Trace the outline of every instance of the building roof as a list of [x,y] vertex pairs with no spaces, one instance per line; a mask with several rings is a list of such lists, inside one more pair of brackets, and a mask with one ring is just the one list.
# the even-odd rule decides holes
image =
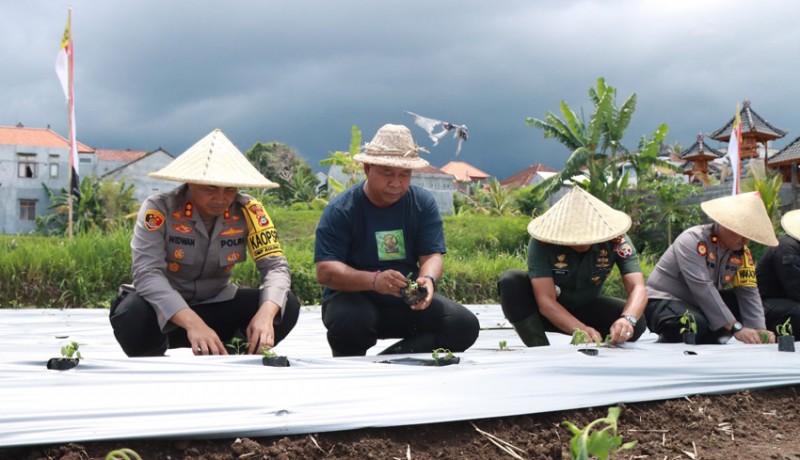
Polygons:
[[[742,134],[743,137],[753,137],[760,140],[772,140],[784,137],[788,132],[775,127],[760,116],[751,108],[751,104],[749,100],[745,100],[740,111]],[[735,117],[732,117],[725,125],[709,135],[709,138],[723,142],[728,142],[729,140]]]
[[[104,177],[110,176],[128,167],[133,164],[159,152],[163,153],[174,160],[174,156],[162,148],[160,147],[150,152],[136,151],[136,153],[143,153],[143,155],[139,155],[138,158],[126,162],[122,165],[115,168],[102,175],[101,178],[106,178]],[[108,161],[125,161],[125,160],[102,158],[101,159]],[[105,152],[124,152],[124,151],[102,150]],[[97,153],[102,152],[98,148]]]
[[[69,149],[69,141],[55,132],[48,128],[29,128],[21,126],[13,127],[6,127],[0,126],[0,145],[14,145],[44,147],[60,147]],[[78,142],[77,143],[78,153],[94,153],[95,149]]]
[[95,151],[98,160],[103,161],[126,162],[126,163],[134,161],[146,156],[149,153],[145,151],[123,150],[97,149]]
[[540,172],[556,173],[557,171],[540,163],[537,163],[499,182],[503,186],[525,186],[531,183],[532,178]]
[[451,161],[439,169],[445,173],[453,175],[457,181],[461,181],[470,182],[476,180],[489,179],[490,175],[467,163],[463,162]]
[[800,136],[767,160],[768,166],[779,166],[800,163]]
[[710,160],[723,157],[724,153],[707,145],[704,140],[704,136],[702,133],[697,135],[697,141],[689,147],[678,154],[679,158],[686,161],[701,160],[701,159]]
[[424,174],[445,175],[452,175],[438,168],[429,165],[425,167],[415,169],[411,172],[414,174]]

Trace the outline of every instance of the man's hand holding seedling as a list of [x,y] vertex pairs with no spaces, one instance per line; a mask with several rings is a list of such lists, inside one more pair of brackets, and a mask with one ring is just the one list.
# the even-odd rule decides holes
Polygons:
[[407,283],[405,275],[395,270],[387,270],[383,271],[375,272],[373,283],[373,290],[381,294],[390,295],[397,297],[401,297],[401,290],[407,287]]
[[432,280],[426,276],[422,276],[417,278],[416,282],[419,287],[426,289],[427,293],[424,299],[417,303],[413,305],[411,305],[411,309],[416,310],[423,310],[427,308],[430,304],[433,298],[433,294],[435,289],[435,286]]

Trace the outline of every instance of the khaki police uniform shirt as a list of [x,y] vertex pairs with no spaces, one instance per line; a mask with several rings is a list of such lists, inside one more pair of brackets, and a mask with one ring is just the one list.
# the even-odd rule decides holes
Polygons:
[[551,277],[560,290],[557,300],[564,307],[579,307],[596,298],[601,294],[603,284],[614,266],[618,266],[622,275],[641,272],[637,254],[626,234],[613,240],[591,245],[590,249],[584,253],[576,252],[568,246],[555,245],[541,242],[533,238],[530,239],[528,251],[528,274],[530,279]]
[[765,328],[764,313],[757,286],[753,259],[748,248],[738,251],[727,250],[721,243],[717,235],[717,224],[712,223],[689,228],[678,237],[662,256],[646,283],[648,299],[678,299],[699,307],[708,319],[713,331],[737,320],[722,300],[719,290],[733,288],[738,301],[743,325],[750,328],[761,329]]
[[223,216],[217,217],[209,234],[201,216],[194,208],[188,186],[184,185],[169,192],[148,197],[140,208],[131,244],[132,252],[132,273],[135,290],[155,309],[162,331],[166,332],[176,327],[168,321],[178,312],[192,304],[213,303],[233,299],[238,287],[229,281],[234,265],[245,261],[249,252],[262,276],[260,301],[270,300],[279,305],[283,314],[291,282],[289,265],[282,251],[274,225],[261,204],[251,196],[238,194],[232,206]]

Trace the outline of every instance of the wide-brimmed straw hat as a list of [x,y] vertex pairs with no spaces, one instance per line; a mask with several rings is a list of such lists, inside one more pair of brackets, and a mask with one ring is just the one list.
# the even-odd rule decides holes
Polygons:
[[262,175],[224,134],[221,130],[215,129],[159,171],[148,174],[152,177],[179,182],[227,187],[262,188],[276,188],[280,186]]
[[773,226],[759,193],[757,191],[722,197],[700,203],[701,209],[713,220],[722,226],[748,239],[767,246],[776,246],[778,242],[775,235]]
[[354,160],[364,163],[408,169],[418,169],[428,166],[429,162],[419,157],[419,151],[428,151],[415,144],[410,129],[403,125],[386,124],[379,129],[371,141],[363,146],[362,152],[353,156]]
[[790,211],[784,214],[781,220],[781,225],[785,232],[792,237],[796,239],[800,240],[800,209],[796,210]]
[[528,233],[537,240],[548,243],[568,246],[573,245],[584,245],[608,241],[625,233],[630,227],[632,223],[630,216],[623,212],[615,210],[581,188],[576,186],[542,215],[532,220],[527,227]]

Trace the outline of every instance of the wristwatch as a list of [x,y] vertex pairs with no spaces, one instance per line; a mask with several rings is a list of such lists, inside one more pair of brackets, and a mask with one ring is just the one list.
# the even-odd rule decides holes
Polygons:
[[638,320],[632,315],[628,314],[622,314],[621,317],[624,318],[629,321],[634,328],[635,328]]
[[736,322],[735,321],[730,329],[731,334],[734,334],[742,330],[743,328],[743,324],[737,321]]

